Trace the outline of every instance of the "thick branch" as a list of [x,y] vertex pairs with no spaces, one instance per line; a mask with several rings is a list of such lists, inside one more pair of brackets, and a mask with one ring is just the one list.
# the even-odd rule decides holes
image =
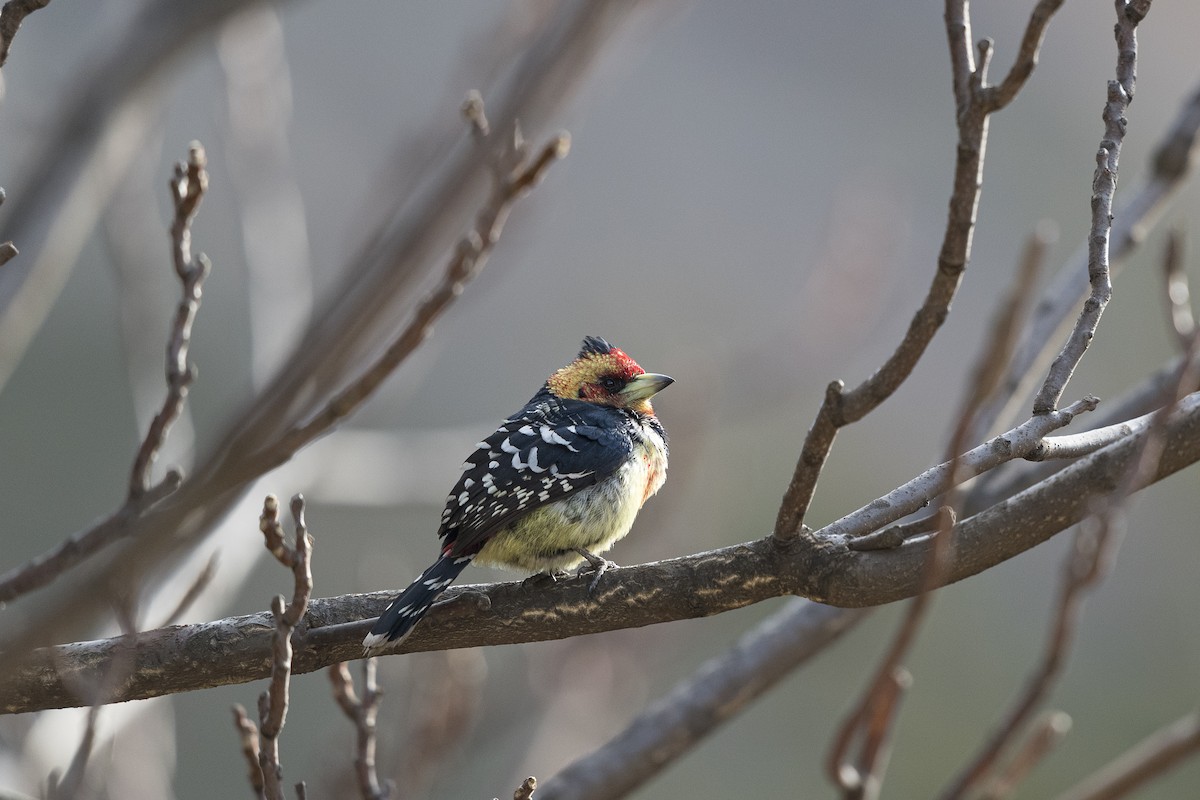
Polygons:
[[[783,595],[798,594],[826,604],[851,607],[878,605],[914,596],[920,589],[930,541],[920,539],[893,550],[852,551],[840,537],[823,530],[782,545],[771,537],[681,558],[612,570],[613,580],[589,595],[587,576],[532,591],[519,582],[453,588],[397,652],[423,651],[548,640],[712,615]],[[36,651],[21,669],[0,679],[0,708],[9,713],[81,705],[71,688],[103,676],[118,653],[132,653],[133,669],[111,696],[114,702],[261,679],[269,675],[273,621],[267,612],[197,625],[163,629],[105,640],[61,645]],[[1025,491],[961,522],[956,529],[956,547],[944,582],[954,582],[986,570],[1046,540],[1087,516],[1090,497],[1115,489],[1137,451],[1145,431],[1099,451]],[[361,637],[395,592],[314,600],[297,630],[293,671],[301,674],[361,656]],[[1137,490],[1200,460],[1200,395],[1191,395],[1172,416],[1164,431],[1165,450],[1157,468],[1134,486]]]
[[728,652],[708,661],[689,679],[652,704],[617,736],[599,749],[570,764],[539,787],[538,799],[567,798],[574,800],[596,800],[623,797],[692,747],[865,617],[865,609],[847,610],[796,600],[767,624],[748,633]]

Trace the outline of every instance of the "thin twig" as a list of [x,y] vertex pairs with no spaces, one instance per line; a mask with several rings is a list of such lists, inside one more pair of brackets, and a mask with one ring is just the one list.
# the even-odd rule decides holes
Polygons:
[[341,662],[330,667],[329,674],[335,700],[344,713],[355,726],[356,738],[355,771],[360,796],[365,800],[385,800],[394,794],[392,785],[381,786],[376,772],[376,723],[381,692],[376,683],[376,658],[363,659],[363,694],[361,700],[356,694],[347,663]]
[[210,269],[209,261],[200,253],[193,258],[191,251],[191,225],[208,183],[205,152],[198,142],[190,144],[187,162],[177,163],[170,185],[175,215],[170,229],[173,267],[182,284],[182,296],[176,312],[167,349],[167,394],[138,449],[131,470],[126,499],[122,507],[100,524],[74,535],[50,550],[0,576],[0,602],[9,601],[48,584],[62,574],[110,544],[128,535],[132,528],[131,522],[141,516],[144,511],[178,489],[183,479],[178,470],[169,470],[159,483],[151,485],[150,470],[172,424],[181,413],[188,389],[196,374],[187,362],[192,327],[199,305],[203,281]]
[[209,585],[215,576],[219,557],[219,551],[214,551],[176,606],[158,627],[167,627],[176,623],[187,611]]
[[6,64],[14,38],[25,17],[34,11],[43,8],[49,4],[50,0],[8,0],[0,11],[0,68]]
[[1060,711],[1055,711],[1047,714],[1036,723],[1022,746],[984,793],[981,800],[1001,800],[1011,795],[1032,770],[1051,752],[1070,730],[1072,723],[1070,716]]
[[913,521],[885,528],[861,537],[850,539],[846,546],[853,551],[860,551],[893,549],[918,536],[933,533],[953,527],[957,515],[952,507],[942,506],[932,513]]
[[259,761],[260,751],[260,739],[257,725],[249,718],[244,707],[236,703],[232,708],[235,726],[239,733],[242,753],[246,762],[249,782],[256,798],[262,798],[264,790],[263,772]]
[[176,163],[170,186],[174,208],[174,217],[170,230],[173,266],[182,286],[182,296],[178,305],[167,350],[167,395],[160,410],[155,416],[139,449],[132,468],[127,499],[133,501],[150,489],[150,470],[171,426],[180,417],[189,387],[195,378],[195,370],[187,363],[192,328],[200,303],[203,283],[212,266],[202,253],[193,258],[191,250],[191,225],[207,187],[206,155],[202,145],[195,141],[190,144],[187,162]]
[[1091,227],[1088,242],[1088,274],[1091,293],[1067,342],[1052,364],[1042,388],[1034,399],[1033,412],[1038,415],[1056,408],[1070,378],[1094,337],[1098,323],[1112,295],[1109,249],[1112,226],[1113,197],[1116,189],[1119,157],[1127,126],[1125,114],[1134,96],[1137,52],[1136,28],[1150,5],[1145,2],[1145,10],[1139,11],[1123,0],[1117,0],[1117,22],[1115,29],[1118,52],[1116,78],[1108,82],[1107,99],[1102,117],[1105,124],[1105,131],[1096,155],[1096,170],[1093,178]]
[[1044,438],[1036,447],[1024,456],[1025,460],[1036,462],[1055,460],[1075,459],[1092,453],[1122,439],[1147,429],[1153,418],[1153,412],[1137,418],[1107,426],[1077,433]]
[[984,85],[991,44],[980,42],[980,62],[977,69],[970,48],[970,22],[965,0],[946,0],[945,23],[950,48],[957,113],[958,137],[954,180],[947,224],[937,262],[937,268],[921,307],[913,316],[907,332],[891,356],[871,377],[849,392],[839,380],[828,385],[822,406],[802,445],[801,454],[778,511],[773,535],[783,542],[799,536],[821,472],[832,447],[838,429],[861,419],[890,397],[908,377],[944,321],[969,260],[986,146],[987,117],[1011,101],[1032,71],[1044,30],[1061,0],[1042,0],[1031,17],[1016,63],[998,92]]
[[1057,800],[1119,800],[1151,779],[1158,777],[1188,758],[1200,754],[1200,711],[1194,711],[1150,735],[1060,796]]
[[[1025,406],[1027,394],[1032,396],[1038,374],[1044,375],[1053,354],[1045,352],[1050,344],[1061,339],[1057,331],[1087,294],[1088,248],[1084,246],[1064,264],[1042,294],[1005,378],[1003,389],[981,414],[976,436],[985,436],[998,421],[1010,419]],[[1146,184],[1140,187],[1116,216],[1111,234],[1110,253],[1110,271],[1115,274],[1145,237],[1169,199],[1175,195],[1189,173],[1197,155],[1197,134],[1200,129],[1200,84],[1185,101],[1173,123],[1155,149],[1150,176]]]
[[1181,350],[1186,349],[1191,338],[1195,335],[1196,325],[1190,304],[1190,293],[1187,273],[1183,266],[1183,237],[1180,231],[1176,229],[1169,233],[1163,261],[1164,293],[1168,316],[1171,323],[1171,329]]
[[172,469],[162,481],[132,502],[128,502],[106,519],[91,528],[73,535],[50,550],[0,576],[0,602],[6,602],[49,584],[62,574],[113,542],[128,536],[132,521],[139,517],[141,513],[178,489],[182,482],[182,475]]
[[307,609],[313,585],[310,560],[312,543],[304,519],[304,500],[300,494],[291,500],[291,511],[295,525],[294,546],[280,545],[277,540],[282,538],[278,501],[272,494],[265,499],[260,525],[268,549],[282,565],[291,569],[294,579],[293,599],[285,606],[285,598],[277,595],[272,601],[272,612],[275,622],[271,678],[268,691],[260,695],[258,704],[261,747],[259,757],[267,800],[283,800],[282,769],[279,759],[278,739],[284,724],[288,705],[292,660],[291,635]]
[[[434,323],[483,267],[499,239],[505,222],[514,204],[540,182],[549,166],[568,155],[570,136],[564,132],[554,137],[531,158],[518,130],[514,129],[510,140],[492,153],[494,178],[491,199],[477,215],[475,227],[461,239],[439,285],[416,309],[410,322],[382,354],[317,414],[284,434],[269,450],[250,458],[251,462],[281,463],[297,450],[312,441],[358,408],[417,346],[432,333]],[[479,143],[490,142],[488,125],[480,96],[472,92],[463,106],[463,113]]]

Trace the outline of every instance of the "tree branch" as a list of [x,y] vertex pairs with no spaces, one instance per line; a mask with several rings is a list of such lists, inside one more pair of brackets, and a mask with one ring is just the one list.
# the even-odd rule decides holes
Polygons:
[[[893,550],[853,551],[831,525],[782,546],[772,537],[675,559],[613,570],[614,581],[589,595],[586,575],[532,591],[519,582],[452,588],[397,653],[549,640],[706,616],[794,593],[830,605],[857,607],[878,605],[914,596],[919,591],[930,542],[920,538]],[[262,679],[270,673],[271,615],[261,613],[202,624],[162,629],[104,640],[60,645],[34,651],[26,663],[0,676],[0,710],[9,713],[82,705],[72,688],[102,675],[119,652],[129,653],[134,667],[108,699],[115,702]],[[1035,546],[1089,514],[1088,497],[1113,491],[1148,431],[1142,431],[1098,451],[1019,494],[960,522],[955,529],[957,545],[943,582],[955,582],[988,569]],[[394,595],[394,591],[314,600],[297,629],[293,672],[300,674],[361,657],[361,636]],[[1138,477],[1136,491],[1200,460],[1200,393],[1187,397],[1164,424],[1162,457],[1152,473]]]
[[573,800],[595,800],[623,797],[663,769],[863,619],[870,612],[866,609],[842,610],[794,599],[784,610],[740,639],[733,648],[701,665],[691,677],[654,702],[618,735],[595,751],[575,761],[544,782],[539,790],[539,800],[566,798]]
[[1093,182],[1091,231],[1088,240],[1088,273],[1091,293],[1067,342],[1052,364],[1042,388],[1034,399],[1033,412],[1039,414],[1055,409],[1070,378],[1092,340],[1101,317],[1112,295],[1109,248],[1112,225],[1113,196],[1116,192],[1119,157],[1128,122],[1125,113],[1134,96],[1136,68],[1136,27],[1145,13],[1129,14],[1127,2],[1118,0],[1115,32],[1118,49],[1116,79],[1109,81],[1104,112],[1105,132],[1096,155],[1097,166]]
[[802,445],[801,453],[777,514],[774,535],[784,542],[799,536],[821,472],[832,447],[837,430],[864,417],[891,396],[907,378],[944,322],[969,260],[979,198],[981,193],[988,116],[1013,98],[1036,62],[1036,52],[1047,22],[1062,0],[1042,0],[1031,18],[1017,63],[1028,65],[1022,77],[1015,65],[1002,96],[984,92],[984,81],[990,49],[981,43],[979,68],[975,68],[969,45],[970,23],[965,0],[946,0],[945,22],[950,49],[957,110],[958,137],[954,177],[947,222],[935,272],[924,301],[911,320],[907,332],[891,356],[872,376],[848,393],[840,381],[829,384],[824,401]]
[[151,423],[133,461],[126,499],[122,507],[98,525],[75,535],[46,552],[0,576],[0,602],[7,602],[50,583],[62,574],[132,531],[131,523],[147,509],[178,489],[184,479],[178,471],[170,470],[159,484],[151,486],[150,469],[173,423],[179,416],[196,371],[187,364],[192,326],[199,308],[203,282],[212,267],[203,254],[191,255],[191,226],[208,184],[205,152],[200,142],[191,142],[187,162],[177,163],[170,184],[174,215],[170,230],[172,265],[181,283],[182,293],[168,341],[166,369],[167,392],[161,408]]

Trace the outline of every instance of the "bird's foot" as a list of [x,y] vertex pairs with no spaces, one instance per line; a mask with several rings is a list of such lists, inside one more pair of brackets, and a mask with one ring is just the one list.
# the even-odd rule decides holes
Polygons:
[[580,575],[593,571],[595,575],[588,588],[589,594],[594,592],[602,576],[608,569],[619,567],[615,562],[594,554],[583,548],[573,548],[573,550],[584,558],[588,564],[579,566],[576,574]]

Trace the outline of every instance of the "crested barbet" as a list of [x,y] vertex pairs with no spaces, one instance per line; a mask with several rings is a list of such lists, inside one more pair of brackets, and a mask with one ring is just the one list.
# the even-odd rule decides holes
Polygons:
[[576,360],[553,373],[528,403],[481,442],[463,464],[461,476],[446,500],[438,533],[441,540],[440,558],[388,605],[362,643],[367,652],[375,652],[405,638],[443,592],[472,561],[485,565],[556,574],[586,562],[595,573],[592,589],[611,562],[599,556],[628,533],[640,508],[664,483],[668,456],[667,433],[652,409],[651,398],[674,381],[666,375],[646,373],[632,358],[600,337],[586,337]]

